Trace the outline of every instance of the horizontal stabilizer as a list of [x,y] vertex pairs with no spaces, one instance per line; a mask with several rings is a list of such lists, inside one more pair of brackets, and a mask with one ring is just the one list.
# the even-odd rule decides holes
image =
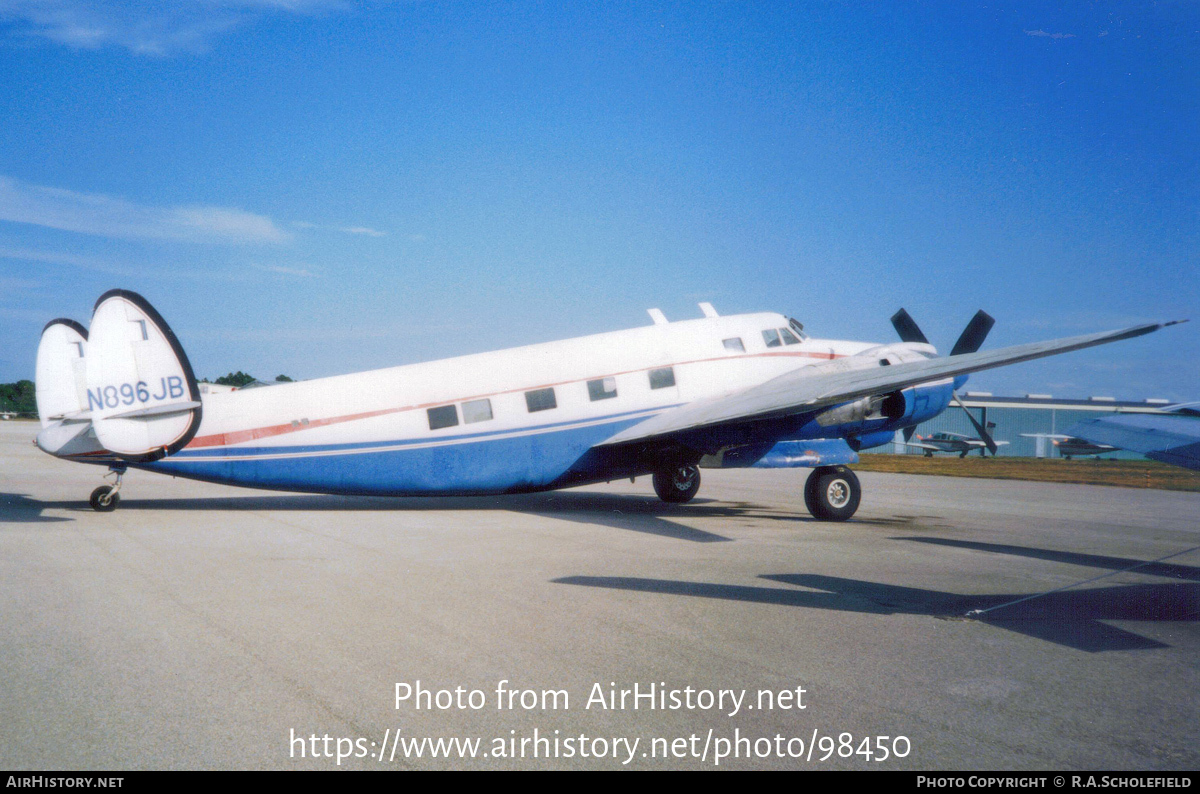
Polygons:
[[124,458],[135,461],[153,460],[176,452],[188,443],[198,428],[201,416],[200,394],[191,366],[176,337],[161,315],[139,294],[123,290],[113,290],[104,294],[96,304],[91,325],[87,361],[87,408],[91,411],[96,437],[105,448]]
[[136,409],[108,416],[107,419],[145,419],[185,413],[202,406],[198,401],[185,402],[153,406]]
[[77,423],[90,423],[92,414],[88,411],[74,411],[67,413],[53,415],[47,418],[53,422],[60,422],[64,424]]
[[95,437],[90,424],[86,422],[62,422],[51,424],[40,432],[36,438],[36,443],[39,448],[52,455],[63,457],[79,455],[93,455],[103,452]]

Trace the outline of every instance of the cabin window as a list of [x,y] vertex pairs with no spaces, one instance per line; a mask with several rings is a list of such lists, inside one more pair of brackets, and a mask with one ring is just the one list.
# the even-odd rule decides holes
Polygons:
[[799,344],[799,340],[789,331],[786,329],[780,329],[780,335],[783,340],[784,344],[789,345]]
[[525,397],[529,413],[557,408],[555,393],[553,388],[546,388],[530,391],[525,393]]
[[590,401],[594,401],[615,398],[617,394],[615,378],[611,377],[607,377],[601,379],[591,380],[587,382]]
[[658,389],[672,387],[676,385],[675,377],[672,366],[664,368],[654,369],[649,371],[649,380],[651,389]]
[[766,329],[762,333],[765,343],[768,348],[777,347],[782,345],[778,332],[774,329]]
[[459,424],[456,406],[452,405],[431,408],[427,410],[429,425],[431,430],[435,430],[447,427],[455,426]]
[[745,348],[741,338],[739,336],[734,338],[724,339],[723,344],[724,348],[730,350],[740,352],[745,352]]
[[485,398],[479,400],[469,401],[462,404],[462,413],[464,423],[472,423],[491,420],[493,416],[490,399]]

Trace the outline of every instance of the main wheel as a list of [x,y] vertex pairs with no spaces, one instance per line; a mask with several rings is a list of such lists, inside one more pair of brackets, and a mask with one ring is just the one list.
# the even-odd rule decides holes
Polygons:
[[96,488],[91,494],[90,499],[90,506],[95,510],[99,512],[110,512],[116,509],[120,501],[120,497],[119,493],[114,493],[111,486],[104,485]]
[[854,515],[858,508],[861,496],[861,488],[855,473],[842,465],[816,468],[810,475],[806,483],[804,492],[806,505],[813,516],[819,520],[838,521],[845,521]]
[[684,503],[689,501],[695,496],[699,489],[701,479],[698,467],[694,465],[676,465],[653,473],[652,481],[655,491],[659,498],[665,502],[672,503]]

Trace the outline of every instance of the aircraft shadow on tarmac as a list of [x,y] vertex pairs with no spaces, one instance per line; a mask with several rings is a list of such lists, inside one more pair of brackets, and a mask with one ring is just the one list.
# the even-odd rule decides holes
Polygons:
[[42,511],[48,507],[56,507],[65,506],[65,503],[48,503],[32,499],[22,494],[0,493],[0,523],[52,523],[67,522],[75,520],[67,517],[43,516]]
[[1196,567],[1165,562],[1149,563],[1141,560],[1019,546],[927,537],[901,536],[892,539],[997,553],[1118,571],[1138,566],[1135,573],[1200,582],[1200,568]]
[[[749,503],[735,503],[696,499],[686,505],[667,504],[651,496],[583,491],[554,491],[541,493],[470,497],[381,497],[291,494],[155,499],[130,498],[121,502],[117,515],[129,511],[374,511],[380,512],[501,510],[579,522],[694,542],[724,542],[732,539],[722,535],[687,526],[671,519],[715,518],[794,522],[808,518],[793,512]],[[92,513],[85,501],[40,501],[21,494],[0,493],[0,522],[61,522],[75,519],[43,515],[45,510],[53,509]]]
[[[1100,622],[1107,620],[1144,621],[1195,621],[1200,614],[1200,583],[1128,585],[1059,592],[1007,607],[978,618],[979,622],[1086,652],[1153,649],[1170,646]],[[759,577],[806,590],[641,578],[576,576],[554,579],[555,583],[672,595],[677,595],[881,615],[900,614],[962,619],[968,612],[997,606],[1034,594],[1030,593],[971,595],[920,589],[812,574],[780,574]]]

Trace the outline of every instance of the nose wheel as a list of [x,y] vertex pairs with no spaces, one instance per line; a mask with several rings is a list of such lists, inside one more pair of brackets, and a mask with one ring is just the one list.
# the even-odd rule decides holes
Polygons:
[[701,477],[698,467],[694,465],[676,465],[658,471],[653,474],[652,481],[656,493],[662,501],[670,503],[684,503],[690,501],[699,490]]
[[98,487],[91,493],[89,501],[91,508],[98,512],[113,512],[119,504],[120,500],[119,492],[122,484],[124,469],[114,469],[110,471],[115,477],[113,485],[103,485]]
[[854,515],[858,508],[861,496],[861,487],[855,473],[844,466],[826,466],[814,469],[807,480],[804,491],[805,503],[814,518],[827,521],[845,521]]

